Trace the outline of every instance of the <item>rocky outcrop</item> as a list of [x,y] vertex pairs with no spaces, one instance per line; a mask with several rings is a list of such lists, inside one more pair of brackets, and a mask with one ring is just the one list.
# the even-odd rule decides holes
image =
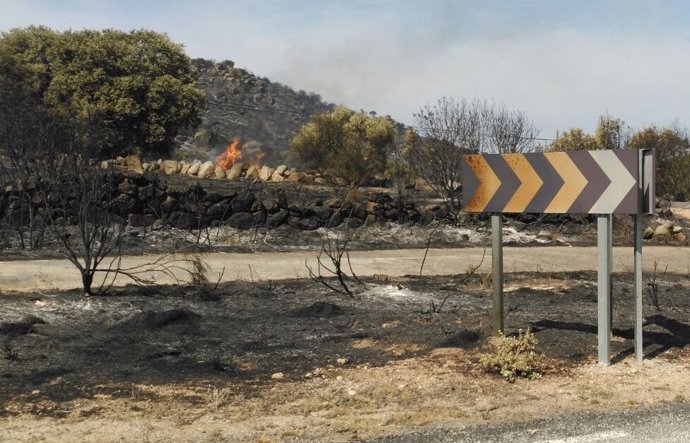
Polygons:
[[295,91],[288,87],[254,75],[246,70],[234,67],[234,62],[228,61],[219,63],[197,58],[193,62],[198,78],[198,84],[206,93],[205,106],[201,114],[201,123],[196,127],[180,134],[176,139],[177,145],[183,152],[187,152],[190,157],[207,158],[203,153],[216,153],[227,146],[233,138],[238,138],[254,153],[260,152],[265,155],[264,159],[271,164],[278,164],[284,161],[283,154],[298,129],[314,115],[332,109],[333,105],[322,101],[319,95],[302,91]]

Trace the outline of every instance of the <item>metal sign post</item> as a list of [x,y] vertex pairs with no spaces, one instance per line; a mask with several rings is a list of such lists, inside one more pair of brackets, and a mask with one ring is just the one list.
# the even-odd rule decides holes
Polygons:
[[597,216],[598,254],[598,363],[605,365],[610,365],[609,349],[610,347],[611,321],[611,256],[612,250],[610,240],[610,234],[611,214],[601,214]]
[[634,269],[635,307],[635,326],[634,330],[635,342],[634,346],[636,362],[640,365],[643,361],[643,317],[642,294],[642,214],[636,214],[634,224]]
[[492,298],[493,304],[493,329],[496,336],[504,332],[504,308],[503,285],[503,264],[502,241],[502,215],[498,214],[491,215],[492,235],[492,288],[493,294]]
[[635,327],[634,331],[635,339],[635,357],[638,364],[643,363],[643,313],[642,290],[642,225],[643,223],[642,214],[653,214],[655,210],[655,173],[656,167],[654,150],[649,149],[639,150],[638,173],[638,194],[640,210],[635,214],[634,225],[634,277],[635,299]]

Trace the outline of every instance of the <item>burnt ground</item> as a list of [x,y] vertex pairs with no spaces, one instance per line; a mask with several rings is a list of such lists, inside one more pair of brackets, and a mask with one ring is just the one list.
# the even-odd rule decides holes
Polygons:
[[[380,276],[357,286],[355,297],[338,294],[311,280],[238,281],[211,288],[180,286],[125,287],[112,289],[109,295],[86,298],[80,292],[46,293],[0,293],[0,441],[267,441],[344,441],[447,426],[538,418],[566,411],[611,409],[690,399],[690,281],[687,275],[658,274],[658,310],[645,292],[645,366],[639,369],[630,363],[633,347],[633,291],[631,275],[615,275],[612,349],[613,367],[605,370],[597,367],[597,304],[596,273],[506,273],[506,325],[508,335],[529,328],[536,334],[546,366],[541,379],[508,384],[496,375],[484,373],[479,362],[482,354],[491,351],[491,309],[490,276],[402,277]],[[486,242],[487,226],[477,222],[469,228],[375,227],[353,233],[352,248],[363,249],[436,246],[463,247]],[[329,232],[237,232],[212,231],[214,250],[317,249]],[[508,220],[507,244],[592,244],[595,233],[588,222],[557,224]],[[162,245],[182,239],[189,246],[198,246],[199,233],[162,232],[131,232],[127,253],[137,253],[142,245]],[[631,227],[626,220],[619,224],[618,241],[627,245]],[[15,254],[16,259],[44,257],[45,251]]]
[[[133,286],[114,290],[110,295],[86,298],[79,293],[3,294],[0,316],[0,417],[57,418],[83,417],[84,411],[75,407],[83,399],[130,397],[136,386],[232,386],[233,392],[245,399],[257,397],[274,383],[298,382],[340,366],[356,368],[384,368],[397,361],[425,361],[439,349],[457,349],[464,357],[454,363],[465,372],[478,372],[479,353],[486,351],[491,331],[491,298],[487,275],[437,277],[383,277],[366,281],[354,297],[334,293],[314,281],[236,282],[202,290],[183,286],[142,288]],[[596,359],[596,273],[542,274],[508,274],[506,278],[506,321],[508,334],[530,328],[539,340],[538,349],[548,360],[547,375],[565,372]],[[672,361],[690,356],[690,283],[685,276],[663,276],[659,283],[660,310],[650,306],[650,297],[645,298],[645,357]],[[631,275],[615,276],[612,353],[615,364],[633,353],[633,297]],[[197,393],[183,398],[191,405],[207,405],[208,397]],[[149,402],[157,402],[161,394],[139,394]],[[98,415],[98,408],[88,413]]]

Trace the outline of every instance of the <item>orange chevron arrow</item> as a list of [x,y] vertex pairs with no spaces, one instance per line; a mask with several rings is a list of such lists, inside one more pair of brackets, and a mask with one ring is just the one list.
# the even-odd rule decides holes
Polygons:
[[517,176],[521,184],[504,208],[504,212],[523,212],[528,205],[537,193],[543,184],[543,181],[523,154],[506,154],[502,157]]
[[586,178],[573,162],[567,152],[550,152],[544,154],[547,159],[562,178],[564,182],[563,185],[544,212],[547,213],[566,213],[588,183]]
[[468,212],[482,212],[501,185],[501,182],[482,155],[469,155],[464,158],[470,168],[479,181],[479,185],[476,191],[465,206],[464,210]]

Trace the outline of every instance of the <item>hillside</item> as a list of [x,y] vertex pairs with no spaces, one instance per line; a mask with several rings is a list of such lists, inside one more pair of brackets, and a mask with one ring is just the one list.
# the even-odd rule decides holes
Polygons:
[[313,115],[332,109],[334,105],[323,101],[319,95],[302,91],[296,91],[286,86],[255,75],[243,69],[235,68],[232,61],[217,62],[196,58],[193,63],[197,72],[199,86],[207,92],[205,107],[201,114],[201,124],[192,130],[181,133],[176,139],[182,156],[197,157],[211,156],[223,149],[236,137],[251,155],[262,153],[265,161],[274,164],[282,161],[290,141],[298,129]]

